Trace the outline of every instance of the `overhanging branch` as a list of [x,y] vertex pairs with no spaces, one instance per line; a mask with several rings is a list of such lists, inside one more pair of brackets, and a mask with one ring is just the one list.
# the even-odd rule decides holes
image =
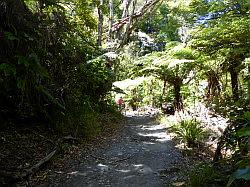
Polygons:
[[134,13],[130,16],[124,18],[113,24],[111,29],[112,31],[113,32],[118,30],[126,24],[127,24],[132,17],[132,19],[137,18],[143,16],[148,10],[159,2],[161,1],[159,0],[151,0],[147,2]]

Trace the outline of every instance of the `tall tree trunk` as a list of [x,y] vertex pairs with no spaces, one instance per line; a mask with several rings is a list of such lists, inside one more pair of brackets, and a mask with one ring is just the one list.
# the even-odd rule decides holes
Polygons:
[[101,9],[103,4],[103,0],[100,0],[100,3],[98,7],[98,37],[97,42],[98,46],[101,46],[102,45],[102,41],[103,25],[103,14],[102,9]]
[[175,100],[174,102],[175,108],[178,112],[179,111],[183,109],[183,106],[180,92],[181,88],[181,84],[178,84],[178,83],[174,85],[174,92]]
[[165,95],[166,89],[167,81],[168,80],[164,79],[164,83],[162,93],[162,99]]
[[[248,98],[250,101],[250,80],[248,77]],[[250,137],[248,137],[248,152],[250,152]],[[248,75],[250,75],[250,65],[248,65]]]
[[[250,101],[250,79],[248,77],[248,85],[247,83],[248,87],[248,98]],[[250,75],[250,65],[248,65],[248,75]]]
[[109,0],[109,13],[110,11],[109,15],[110,13],[109,18],[109,28],[107,40],[110,42],[112,42],[112,28],[114,17],[113,4],[113,0]]
[[154,104],[154,95],[153,88],[154,82],[152,78],[149,85],[150,92],[149,92],[151,104],[152,107],[156,106]]
[[239,89],[238,78],[238,74],[235,68],[236,67],[231,67],[229,70],[231,77],[231,84],[233,96],[234,101],[238,101],[239,99]]

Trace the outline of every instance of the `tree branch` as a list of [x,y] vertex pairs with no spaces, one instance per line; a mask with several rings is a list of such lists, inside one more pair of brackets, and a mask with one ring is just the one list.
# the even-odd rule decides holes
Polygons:
[[[118,48],[121,48],[125,43],[129,35],[130,26],[131,26],[133,19],[133,17],[134,16],[130,16],[129,19],[129,21],[127,25],[126,30],[124,34],[121,42]],[[133,4],[132,15],[134,14],[135,7],[137,2],[137,0],[133,1]]]
[[132,19],[137,18],[143,16],[149,9],[160,1],[161,0],[151,0],[147,2],[134,13],[130,16],[124,18],[117,22],[113,24],[112,25],[111,31],[113,32],[118,30],[126,24],[127,24],[132,17]]

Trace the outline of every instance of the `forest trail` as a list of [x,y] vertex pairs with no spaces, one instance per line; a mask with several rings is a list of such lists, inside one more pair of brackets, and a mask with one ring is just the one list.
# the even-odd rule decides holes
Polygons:
[[104,146],[92,151],[75,169],[71,168],[71,175],[64,184],[57,184],[59,186],[94,186],[92,187],[101,186],[132,186],[136,187],[143,186],[174,186],[171,184],[178,180],[178,174],[182,169],[181,168],[187,164],[178,149],[174,147],[173,143],[171,142],[170,137],[166,132],[166,128],[162,125],[157,124],[152,117],[146,116],[133,116],[131,117],[127,117],[124,123],[124,127],[118,137],[109,139],[107,143]]

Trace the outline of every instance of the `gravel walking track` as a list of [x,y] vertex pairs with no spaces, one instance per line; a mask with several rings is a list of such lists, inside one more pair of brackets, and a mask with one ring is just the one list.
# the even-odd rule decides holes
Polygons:
[[113,138],[107,139],[105,145],[97,149],[93,150],[78,164],[71,168],[70,167],[71,172],[68,172],[68,180],[51,185],[49,186],[67,186],[92,187],[103,186],[126,187],[150,187],[173,186],[183,186],[183,180],[180,175],[185,169],[186,162],[178,149],[174,147],[174,145],[166,131],[165,126],[156,123],[152,117],[148,116],[131,116],[126,118],[119,136]]

